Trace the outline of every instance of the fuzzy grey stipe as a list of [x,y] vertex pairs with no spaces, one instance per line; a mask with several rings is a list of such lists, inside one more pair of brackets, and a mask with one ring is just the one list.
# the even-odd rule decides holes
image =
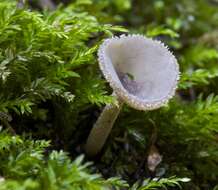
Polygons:
[[86,151],[89,156],[94,156],[99,153],[103,146],[124,103],[138,110],[151,110],[156,109],[166,104],[170,98],[174,96],[180,74],[176,58],[174,56],[163,43],[140,35],[122,35],[119,37],[113,37],[104,41],[98,51],[98,59],[100,68],[105,78],[109,83],[113,91],[113,95],[116,96],[119,103],[118,107],[114,105],[107,105],[102,112],[89,135],[86,146]]

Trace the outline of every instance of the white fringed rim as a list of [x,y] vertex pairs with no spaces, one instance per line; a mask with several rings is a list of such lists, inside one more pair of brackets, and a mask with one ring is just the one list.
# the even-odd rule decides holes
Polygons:
[[[144,37],[144,36],[136,34],[132,35],[122,35],[119,37],[113,37],[104,41],[99,48],[98,53],[98,59],[100,68],[104,76],[114,91],[115,94],[130,106],[138,110],[153,110],[159,108],[164,105],[168,103],[169,99],[171,99],[175,94],[175,93],[177,86],[178,81],[180,77],[179,67],[177,61],[175,57],[164,44],[159,41]],[[173,81],[172,85],[167,95],[159,99],[151,100],[153,101],[149,100],[143,99],[134,94],[130,93],[126,90],[118,79],[118,77],[113,77],[116,76],[112,74],[112,71],[111,64],[108,64],[108,58],[105,53],[106,49],[108,45],[116,41],[125,40],[131,39],[139,40],[148,41],[146,42],[152,43],[152,45],[158,48],[162,48],[166,49],[172,60],[174,67],[173,67],[175,75],[175,78],[172,79]]]

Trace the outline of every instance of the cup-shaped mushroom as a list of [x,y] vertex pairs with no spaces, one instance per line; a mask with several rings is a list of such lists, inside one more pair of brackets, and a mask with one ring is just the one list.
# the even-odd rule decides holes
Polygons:
[[98,55],[100,68],[106,79],[117,95],[126,103],[130,106],[140,110],[149,110],[159,108],[164,104],[174,95],[179,75],[179,68],[176,59],[168,49],[161,42],[150,39],[140,35],[134,35],[130,36],[122,36],[105,40],[99,49]]
[[115,106],[109,105],[105,108],[91,131],[87,141],[86,150],[89,155],[95,155],[100,151],[112,127],[121,108],[122,103],[125,103],[138,110],[151,110],[156,109],[166,104],[171,97],[175,94],[175,91],[179,77],[179,69],[176,58],[174,56],[163,43],[140,35],[129,35],[127,36],[123,35],[121,36],[105,40],[99,49],[98,54],[100,68],[104,76],[109,83],[120,103],[119,109]]

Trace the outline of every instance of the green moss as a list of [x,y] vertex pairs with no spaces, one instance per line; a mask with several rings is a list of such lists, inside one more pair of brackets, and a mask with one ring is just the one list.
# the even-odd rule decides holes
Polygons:
[[[28,190],[85,189],[89,190],[122,189],[138,190],[157,189],[171,186],[175,189],[179,182],[187,182],[189,177],[192,181],[181,186],[185,189],[215,189],[218,177],[218,143],[217,139],[218,129],[218,99],[217,94],[218,70],[217,63],[218,55],[216,39],[217,33],[218,10],[216,1],[192,0],[172,1],[108,0],[79,0],[66,6],[60,6],[54,11],[36,11],[37,1],[33,2],[34,7],[16,8],[16,1],[0,0],[0,119],[1,123],[0,140],[0,190],[13,190],[17,189]],[[125,107],[117,121],[110,137],[104,149],[92,165],[89,164],[90,158],[85,158],[84,164],[79,156],[84,153],[83,147],[90,129],[98,116],[100,110],[105,104],[112,103],[116,104],[116,100],[111,96],[111,90],[102,76],[98,67],[96,51],[102,40],[112,35],[128,32],[133,33],[139,33],[162,40],[173,51],[179,62],[181,70],[181,79],[176,97],[164,108],[148,112],[141,112]],[[154,172],[149,172],[147,165],[147,157],[151,150],[151,145],[155,145],[163,160]],[[175,175],[183,178],[170,177]]]

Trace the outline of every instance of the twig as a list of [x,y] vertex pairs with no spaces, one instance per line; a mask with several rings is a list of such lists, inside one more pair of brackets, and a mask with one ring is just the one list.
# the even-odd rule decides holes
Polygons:
[[15,131],[9,123],[12,119],[13,118],[9,115],[5,113],[1,112],[0,113],[0,119],[2,123],[8,130],[11,134],[16,135],[16,132]]
[[3,119],[4,120],[1,120],[3,125],[5,126],[12,135],[16,135],[16,133],[14,129],[12,127],[8,122],[9,121],[7,121]]

